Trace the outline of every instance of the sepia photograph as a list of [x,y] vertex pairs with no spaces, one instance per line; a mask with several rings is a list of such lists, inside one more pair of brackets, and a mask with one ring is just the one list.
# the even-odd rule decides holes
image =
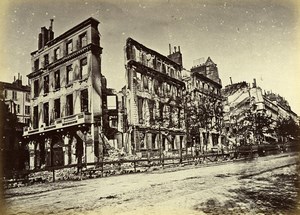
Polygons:
[[300,176],[299,156],[300,146],[300,60],[300,3],[294,0],[78,0],[5,0],[0,3],[0,176],[2,185],[0,191],[0,214],[7,215],[112,215],[161,215],[203,215],[229,214],[292,215],[300,214],[299,182]]

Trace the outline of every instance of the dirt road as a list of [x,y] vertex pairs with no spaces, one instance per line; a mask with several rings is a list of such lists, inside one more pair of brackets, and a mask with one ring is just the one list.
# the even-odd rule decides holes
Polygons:
[[299,208],[298,197],[298,191],[299,167],[297,163],[299,155],[295,153],[290,153],[257,158],[251,161],[231,162],[224,164],[204,167],[200,165],[167,169],[144,173],[93,179],[81,181],[60,182],[45,184],[41,184],[7,190],[5,194],[7,203],[7,214],[126,214],[246,214],[292,214],[295,208]]

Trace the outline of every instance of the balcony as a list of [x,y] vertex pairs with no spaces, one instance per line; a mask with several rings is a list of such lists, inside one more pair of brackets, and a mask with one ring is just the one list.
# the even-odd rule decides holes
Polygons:
[[92,122],[92,120],[91,113],[80,113],[78,114],[72,115],[63,117],[55,120],[53,124],[46,126],[45,123],[40,124],[38,128],[34,129],[31,127],[24,127],[23,131],[23,135],[24,137],[32,135],[46,132],[58,129],[62,129],[65,128],[82,124],[91,124]]

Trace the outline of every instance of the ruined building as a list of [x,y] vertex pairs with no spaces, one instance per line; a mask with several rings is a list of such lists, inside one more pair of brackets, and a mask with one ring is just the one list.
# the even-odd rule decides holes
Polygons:
[[187,111],[187,124],[189,136],[189,140],[194,147],[199,149],[201,152],[209,150],[213,148],[220,148],[222,141],[222,133],[223,117],[222,113],[223,111],[221,91],[222,85],[219,75],[217,65],[208,57],[206,61],[195,66],[190,71],[190,75],[185,78],[187,89],[186,101],[188,106]]
[[129,127],[126,133],[125,142],[128,146],[128,151],[132,153],[137,153],[143,156],[161,156],[162,154],[177,154],[185,147],[186,143],[185,121],[183,99],[183,92],[185,85],[183,81],[181,72],[182,68],[182,56],[179,48],[172,53],[167,57],[153,50],[148,48],[131,38],[127,38],[125,49],[126,69],[126,103],[128,122]]
[[101,57],[102,49],[100,45],[100,35],[98,29],[99,22],[93,18],[89,18],[57,37],[54,37],[53,26],[53,20],[51,20],[50,28],[42,27],[38,39],[38,49],[31,53],[32,71],[28,76],[31,83],[31,122],[30,126],[24,129],[24,137],[29,145],[30,153],[30,168],[37,168],[45,166],[57,166],[87,162],[95,162],[101,155],[102,151],[99,142],[99,138],[101,131],[102,100],[101,96]]
[[224,116],[225,126],[229,139],[232,138],[232,142],[239,144],[252,144],[257,143],[257,139],[255,142],[255,135],[261,134],[263,141],[272,142],[277,142],[279,137],[277,129],[278,120],[291,117],[297,124],[298,120],[298,117],[291,109],[287,101],[280,96],[270,92],[264,93],[262,89],[256,84],[256,80],[254,79],[252,84],[244,82],[233,83],[225,87],[222,93],[225,98],[224,103]]

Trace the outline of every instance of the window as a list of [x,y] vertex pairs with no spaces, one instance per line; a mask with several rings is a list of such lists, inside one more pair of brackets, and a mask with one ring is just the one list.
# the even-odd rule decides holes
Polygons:
[[49,124],[49,103],[47,102],[48,103],[44,103],[43,106],[43,117],[44,115],[43,121],[47,127]]
[[30,94],[28,93],[25,94],[26,100],[26,101],[30,101]]
[[81,93],[81,112],[88,112],[88,90],[86,89],[84,90],[82,90]]
[[39,95],[39,80],[35,80],[34,83],[34,97],[38,97]]
[[12,98],[13,100],[17,100],[17,92],[16,91],[12,91]]
[[80,78],[82,79],[86,78],[88,73],[87,58],[84,58],[80,60]]
[[155,134],[152,134],[152,149],[156,149],[157,148],[156,139],[157,134],[153,133]]
[[155,109],[154,111],[155,106],[155,102],[153,100],[149,100],[148,105],[149,103],[149,108],[150,122],[151,125],[155,124],[154,117]]
[[59,47],[55,49],[54,52],[54,59],[56,60],[60,59],[61,56],[60,47]]
[[69,94],[68,96],[67,94],[66,101],[66,116],[73,115],[73,94]]
[[72,65],[68,65],[70,66],[67,66],[66,71],[67,69],[67,77],[66,84],[70,84],[73,80],[73,72]]
[[38,106],[36,106],[34,107],[33,116],[33,126],[34,130],[36,128],[38,128]]
[[59,70],[54,73],[55,85],[54,86],[55,90],[59,89],[60,87],[60,71]]
[[44,87],[43,85],[44,89],[44,94],[49,93],[49,76],[47,75],[48,76],[44,76]]
[[36,59],[34,62],[34,69],[36,72],[39,68],[39,59]]
[[139,123],[142,124],[143,124],[143,98],[139,97],[137,97],[138,105],[138,113]]
[[17,114],[20,114],[20,106],[21,105],[17,104]]
[[87,45],[87,36],[86,32],[82,34],[79,36],[80,45],[80,49],[81,48]]
[[49,63],[49,55],[47,54],[45,55],[44,56],[44,66],[47,66]]
[[72,40],[71,40],[67,42],[66,47],[67,54],[68,54],[72,53],[73,49],[73,45]]
[[7,90],[4,90],[5,98],[7,98]]
[[113,95],[109,95],[108,97],[107,95],[107,109],[110,110],[116,110],[117,108],[117,96]]
[[25,109],[25,113],[26,115],[30,115],[30,106],[27,106],[26,104]]
[[60,99],[55,99],[54,102],[54,117],[55,119],[60,118]]

